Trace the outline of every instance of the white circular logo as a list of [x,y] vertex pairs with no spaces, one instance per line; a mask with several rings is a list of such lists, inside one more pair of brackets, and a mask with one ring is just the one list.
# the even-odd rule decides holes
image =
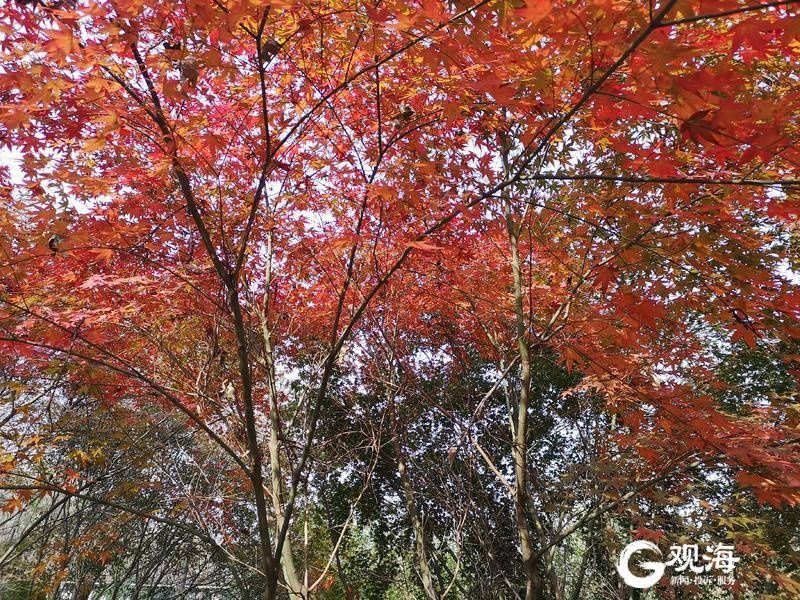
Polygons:
[[638,576],[632,573],[630,569],[631,556],[640,551],[649,550],[658,554],[659,557],[663,555],[657,546],[653,543],[645,540],[637,540],[627,545],[620,554],[617,570],[623,580],[628,586],[639,589],[646,589],[652,587],[660,580],[664,573],[665,569],[665,563],[658,561],[647,561],[638,563],[639,568],[649,571],[649,574],[645,576]]

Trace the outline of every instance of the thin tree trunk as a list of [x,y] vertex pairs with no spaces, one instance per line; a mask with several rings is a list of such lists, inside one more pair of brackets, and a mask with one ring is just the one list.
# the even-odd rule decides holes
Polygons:
[[[424,525],[417,508],[412,485],[409,477],[405,458],[398,431],[396,431],[392,441],[401,481],[404,494],[405,504],[412,527],[415,542],[414,546],[419,574],[426,596],[431,600],[439,600],[437,594],[429,564],[427,554]],[[395,414],[396,421],[399,431],[399,420]]]
[[262,571],[265,575],[266,583],[263,595],[265,600],[274,600],[276,596],[278,575],[276,561],[273,557],[266,498],[264,492],[264,483],[262,467],[262,454],[257,431],[253,401],[251,376],[245,327],[237,290],[231,286],[229,293],[229,299],[236,337],[238,358],[243,398],[247,445],[251,461],[250,477],[255,501],[261,556]]
[[[265,353],[265,362],[269,392],[270,435],[268,446],[270,457],[270,469],[272,504],[275,515],[275,538],[279,537],[285,521],[285,514],[283,509],[284,495],[280,453],[280,440],[281,430],[275,367],[273,354],[272,335],[268,320],[268,308],[272,279],[272,263],[273,241],[271,231],[268,237],[268,260],[266,272],[266,289],[265,304],[261,313],[262,335]],[[291,542],[287,534],[282,547],[280,561],[282,573],[289,592],[290,599],[299,598],[306,598],[306,591],[297,574]]]
[[[270,456],[272,503],[275,516],[275,537],[279,535],[284,522],[283,500],[284,502],[283,476],[280,460],[280,418],[277,399],[278,395],[275,380],[275,372],[272,351],[271,333],[264,314],[262,318],[262,328],[266,354],[269,391],[269,411],[271,428],[268,447]],[[282,547],[281,558],[281,566],[285,582],[289,590],[289,598],[306,598],[306,588],[298,577],[293,557],[292,545],[288,534]]]
[[[557,576],[555,568],[555,563],[556,547],[552,546],[540,556],[544,562],[544,571],[550,587],[549,593],[549,597],[555,600],[563,600],[563,591]],[[541,548],[547,547],[549,537],[535,506],[530,506],[533,521]]]
[[343,568],[340,557],[340,553],[337,546],[339,536],[336,532],[328,503],[326,501],[324,506],[328,531],[331,543],[334,550],[334,555],[337,573],[341,582],[346,600],[353,600],[354,596],[353,591]]
[[516,322],[517,345],[520,358],[520,387],[513,430],[512,455],[515,473],[514,492],[515,524],[517,529],[526,580],[525,600],[533,600],[541,597],[541,580],[538,574],[529,525],[527,519],[527,495],[528,476],[527,453],[527,433],[528,429],[527,416],[530,397],[531,372],[529,347],[524,313],[522,273],[518,246],[519,230],[513,219],[510,203],[506,200],[505,215],[510,247]]
[[85,576],[81,576],[77,582],[74,592],[72,596],[72,600],[88,600],[93,588],[93,581],[91,577]]
[[579,600],[585,577],[591,554],[591,540],[588,540],[580,565],[577,578],[575,580],[570,596],[570,600]]

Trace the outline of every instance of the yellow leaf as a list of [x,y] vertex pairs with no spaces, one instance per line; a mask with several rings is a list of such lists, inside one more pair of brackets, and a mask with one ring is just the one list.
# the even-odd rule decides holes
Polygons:
[[106,139],[101,137],[102,138],[94,138],[85,140],[83,144],[83,150],[89,152],[102,149],[106,144]]

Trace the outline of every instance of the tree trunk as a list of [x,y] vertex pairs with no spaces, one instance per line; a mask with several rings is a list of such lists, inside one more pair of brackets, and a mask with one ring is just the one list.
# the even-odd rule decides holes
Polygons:
[[583,587],[586,572],[591,554],[591,540],[589,539],[586,546],[579,568],[577,576],[575,579],[570,596],[570,600],[579,600],[581,591]]
[[[275,382],[275,373],[272,355],[271,334],[264,315],[262,319],[262,328],[266,354],[269,391],[270,436],[268,445],[270,457],[272,501],[275,515],[275,536],[278,537],[284,523],[283,498],[283,477],[280,460],[280,418],[277,397],[277,388]],[[289,590],[289,596],[291,600],[306,598],[306,592],[305,587],[298,577],[293,557],[291,541],[287,535],[282,548],[281,557],[281,566],[285,582]]]
[[[268,320],[268,305],[266,300],[260,315],[269,393],[270,437],[268,446],[270,457],[270,469],[272,502],[275,515],[275,538],[279,538],[285,519],[283,507],[284,498],[283,479],[280,457],[280,443],[281,429],[272,341],[272,333]],[[291,542],[288,533],[283,543],[280,560],[284,579],[289,591],[290,600],[306,598],[307,591],[297,575]],[[268,299],[272,281],[272,263],[273,241],[271,232],[268,238],[268,254],[269,258],[266,271],[266,288],[268,292],[264,298]]]
[[511,254],[511,263],[513,275],[513,292],[514,290],[517,343],[520,360],[520,387],[516,411],[516,419],[513,423],[512,457],[515,471],[514,496],[515,520],[526,579],[526,600],[535,600],[541,597],[541,582],[535,561],[530,529],[527,518],[527,495],[528,476],[527,453],[527,415],[529,406],[531,377],[530,354],[524,315],[522,273],[518,247],[519,231],[511,212],[510,202],[506,201],[505,214]]
[[89,577],[82,577],[76,582],[76,586],[71,600],[88,600],[93,588],[93,580]]
[[414,546],[420,578],[426,595],[429,600],[439,600],[434,583],[428,560],[426,546],[424,524],[418,512],[403,450],[399,436],[399,426],[393,439],[393,446],[405,499],[405,504],[413,530],[415,544]]
[[237,290],[233,287],[229,288],[229,300],[236,338],[237,353],[242,389],[247,446],[251,461],[250,478],[252,484],[255,503],[261,556],[261,567],[266,579],[264,600],[274,600],[277,588],[277,562],[272,552],[269,520],[264,485],[261,447],[259,442],[253,402],[252,383],[245,327]]

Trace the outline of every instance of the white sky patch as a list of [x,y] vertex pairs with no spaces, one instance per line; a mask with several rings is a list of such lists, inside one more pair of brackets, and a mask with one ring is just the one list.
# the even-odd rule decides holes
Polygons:
[[21,184],[23,180],[22,171],[20,165],[23,159],[22,153],[16,150],[5,147],[0,147],[0,167],[8,167],[10,172],[11,183],[15,185]]

